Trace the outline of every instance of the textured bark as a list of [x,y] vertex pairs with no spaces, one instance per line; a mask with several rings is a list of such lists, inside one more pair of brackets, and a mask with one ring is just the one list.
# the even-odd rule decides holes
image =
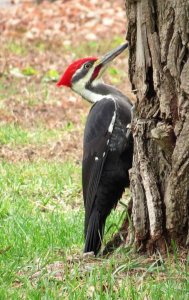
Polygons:
[[126,8],[128,23],[127,39],[130,45],[129,68],[129,74],[133,89],[136,93],[137,100],[133,114],[134,155],[133,166],[130,172],[133,207],[132,212],[135,231],[135,241],[146,248],[152,248],[157,247],[161,249],[164,245],[164,240],[168,244],[172,238],[185,245],[189,242],[188,226],[189,222],[189,0],[126,0]]

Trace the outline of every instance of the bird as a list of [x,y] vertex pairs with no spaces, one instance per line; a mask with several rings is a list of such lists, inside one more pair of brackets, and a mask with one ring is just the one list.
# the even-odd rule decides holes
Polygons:
[[114,87],[105,83],[102,78],[104,72],[112,61],[128,47],[128,42],[118,46],[100,58],[95,56],[82,58],[75,61],[69,65],[57,83],[58,87],[66,86],[72,89],[73,91],[92,104],[87,119],[84,131],[83,146],[82,175],[82,184],[85,213],[85,218],[84,231],[85,239],[84,254],[91,253],[96,256],[101,248],[102,244],[106,220],[112,209],[115,208],[126,187],[129,187],[129,170],[132,166],[133,148],[133,139],[131,130],[132,110],[133,105],[127,96],[124,95],[121,91]]

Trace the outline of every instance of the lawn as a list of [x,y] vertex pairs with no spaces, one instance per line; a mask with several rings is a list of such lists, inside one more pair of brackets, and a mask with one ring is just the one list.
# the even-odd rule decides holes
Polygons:
[[[189,299],[189,282],[187,252],[179,253],[173,243],[171,252],[163,257],[159,252],[150,257],[137,253],[132,246],[123,246],[107,257],[89,258],[83,257],[82,252],[84,242],[83,235],[83,226],[84,214],[81,183],[82,138],[85,121],[90,106],[67,89],[58,89],[55,83],[67,65],[75,58],[102,54],[124,41],[124,36],[117,32],[112,32],[112,41],[107,35],[97,40],[83,40],[80,44],[71,33],[66,38],[72,40],[73,44],[57,41],[53,43],[41,38],[42,34],[36,39],[24,39],[22,35],[25,29],[21,27],[16,35],[10,33],[1,37],[0,62],[0,131],[0,227],[0,300],[13,299],[108,299],[147,299],[157,300],[162,299]],[[126,71],[128,63],[128,56],[122,56],[108,69],[105,79],[119,88],[132,97],[131,89]],[[112,212],[107,222],[104,244],[111,239],[120,226],[126,213],[124,205],[119,204],[117,209]],[[127,190],[123,198],[123,202],[127,202],[131,192]]]

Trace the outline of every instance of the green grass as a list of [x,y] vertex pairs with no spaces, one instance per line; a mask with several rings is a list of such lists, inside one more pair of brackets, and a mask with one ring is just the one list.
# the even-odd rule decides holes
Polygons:
[[[0,218],[1,222],[0,239],[1,243],[0,252],[0,299],[88,299],[137,299],[171,299],[188,299],[189,293],[189,286],[187,265],[181,264],[178,259],[176,248],[174,257],[170,256],[165,262],[159,254],[150,261],[145,257],[137,254],[129,247],[116,250],[110,258],[87,259],[83,260],[81,253],[83,246],[83,222],[84,216],[80,183],[81,171],[80,166],[72,162],[47,162],[43,161],[19,163],[14,164],[3,161],[0,167],[1,178],[0,185]],[[110,227],[112,223],[119,224],[122,211],[111,213],[106,228]],[[109,240],[116,227],[112,229],[104,239]]]
[[[31,164],[31,163],[10,164],[4,161],[1,166],[0,200],[1,199],[0,207],[1,229],[0,233],[1,247],[1,266],[0,270],[1,274],[1,284],[10,283],[15,279],[16,273],[19,269],[24,268],[27,264],[35,266],[34,262],[38,257],[42,263],[49,260],[56,248],[65,250],[75,244],[81,245],[83,237],[81,228],[83,221],[83,215],[81,209],[77,211],[68,210],[69,205],[74,205],[74,202],[69,203],[71,197],[75,199],[75,205],[78,205],[77,201],[81,202],[80,187],[78,180],[79,173],[78,166],[68,163],[50,163],[40,162]],[[76,221],[79,226],[74,226]],[[8,249],[4,254],[3,249]]]
[[97,42],[96,41],[84,42],[83,43],[78,45],[74,50],[72,46],[65,46],[66,49],[70,52],[71,48],[73,52],[73,55],[78,57],[82,57],[86,56],[86,52],[89,56],[92,55],[102,55],[109,51],[109,50],[114,48],[116,47],[125,41],[123,37],[119,36],[114,36],[111,40],[109,39],[103,39]]
[[[41,300],[67,299],[72,300],[89,299],[164,300],[185,300],[189,299],[189,289],[188,262],[179,258],[179,254],[173,242],[173,254],[168,255],[165,259],[159,254],[150,259],[143,255],[136,253],[132,247],[123,247],[116,250],[109,258],[82,258],[84,213],[81,186],[81,166],[77,159],[73,161],[44,159],[38,155],[34,161],[12,162],[5,159],[0,161],[0,300],[21,299]],[[7,145],[13,150],[26,146],[30,149],[31,145],[48,147],[51,141],[56,142],[65,138],[65,144],[67,133],[71,134],[76,125],[67,120],[63,126],[49,128],[44,117],[43,122],[36,116],[32,124],[19,115],[20,122],[11,121],[5,117],[12,117],[12,111],[11,102],[17,108],[29,107],[28,111],[35,113],[35,109],[44,104],[57,105],[57,101],[65,101],[64,91],[58,99],[54,84],[50,85],[49,81],[58,75],[53,68],[51,72],[43,67],[42,71],[39,65],[31,66],[40,73],[21,79],[10,75],[8,67],[1,78],[0,87],[0,105],[2,122],[0,126],[0,147]],[[83,43],[78,47],[62,46],[60,40],[60,47],[37,41],[32,44],[21,41],[9,40],[3,47],[5,53],[16,56],[17,60],[25,56],[26,62],[25,68],[31,64],[26,58],[31,52],[33,57],[45,53],[56,53],[56,57],[68,55],[71,49],[70,63],[74,58],[103,53],[123,42],[123,38],[116,37],[111,40]],[[123,212],[124,206],[112,212],[108,219],[105,234],[105,242],[109,241],[111,237],[118,229],[122,222],[124,216]],[[118,85],[125,76],[125,72],[117,72],[117,68],[113,66],[108,70],[109,77]],[[81,110],[78,130],[82,127],[86,117]],[[31,73],[32,70],[28,69],[26,73]],[[15,156],[18,151],[13,151]]]
[[[10,297],[21,297],[22,292],[26,297],[36,297],[44,294],[41,286],[50,284],[49,288],[53,286],[52,290],[48,296],[54,291],[58,292],[57,283],[52,274],[48,275],[44,271],[35,288],[35,293],[31,287],[30,276],[38,270],[57,260],[57,258],[65,263],[67,253],[75,252],[80,253],[83,246],[83,207],[81,193],[80,175],[81,171],[79,166],[71,162],[60,163],[39,161],[31,163],[20,163],[14,164],[3,161],[0,167],[1,178],[0,185],[0,216],[1,224],[0,239],[1,243],[0,254],[0,299],[8,299]],[[110,222],[118,221],[118,214],[114,213]],[[15,288],[14,285],[19,280],[24,285],[20,288]],[[68,279],[71,285],[72,278]],[[24,273],[19,276],[19,272]]]
[[8,51],[10,53],[18,55],[26,55],[27,53],[27,49],[25,44],[21,41],[17,40],[18,41],[14,40],[10,40],[10,42],[9,40],[5,46],[6,51]]
[[4,124],[0,126],[0,144],[3,145],[7,145],[15,146],[22,145],[22,146],[30,144],[36,144],[41,145],[50,141],[59,139],[62,137],[65,130],[69,130],[73,127],[72,126],[68,124],[64,128],[60,129],[56,128],[50,129],[43,127],[45,126],[39,125],[37,129],[36,127],[28,129],[24,128],[19,125],[12,123],[7,123],[9,124]]
[[[48,83],[44,82],[40,82],[40,85],[36,85],[33,81],[32,79],[27,80],[27,78],[22,81],[22,85],[25,85],[20,87],[20,79],[16,78],[12,78],[11,83],[11,87],[6,78],[6,76],[1,77],[0,88],[0,108],[6,108],[9,103],[9,99],[19,104],[27,105],[30,107],[36,107],[34,106],[46,103],[44,104],[53,104],[57,102],[57,99],[52,96],[49,90],[50,88]],[[53,89],[55,89],[55,83],[53,83]]]

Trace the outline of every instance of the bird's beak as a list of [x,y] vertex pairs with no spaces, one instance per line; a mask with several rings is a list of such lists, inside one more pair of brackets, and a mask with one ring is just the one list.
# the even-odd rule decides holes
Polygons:
[[120,54],[128,47],[128,43],[124,43],[124,44],[119,46],[116,48],[112,50],[106,54],[101,58],[98,60],[97,61],[95,65],[97,66],[100,65],[104,66],[113,60]]
[[96,79],[100,77],[102,77],[101,76],[110,62],[120,54],[128,47],[128,43],[124,43],[123,45],[119,46],[116,48],[112,50],[96,61],[94,65],[94,70],[91,78],[91,82]]

